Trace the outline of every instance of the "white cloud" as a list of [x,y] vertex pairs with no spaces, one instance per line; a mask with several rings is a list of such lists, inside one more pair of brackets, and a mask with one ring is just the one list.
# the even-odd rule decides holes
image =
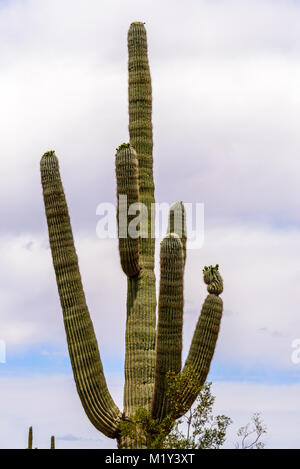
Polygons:
[[[291,358],[293,340],[300,337],[299,320],[300,295],[298,287],[300,272],[295,252],[300,250],[300,230],[287,230],[267,229],[263,226],[233,225],[228,226],[206,227],[204,247],[198,250],[188,250],[185,280],[184,353],[187,352],[202,303],[207,293],[202,278],[202,266],[219,263],[225,286],[222,296],[225,310],[216,354],[217,359],[246,368],[256,366],[290,372],[291,376],[297,374],[299,366],[293,364]],[[14,238],[1,238],[0,253],[2,267],[1,271],[0,296],[3,309],[0,318],[1,339],[7,341],[8,350],[26,349],[39,344],[58,346],[65,345],[62,316],[56,286],[50,251],[45,238],[37,237],[33,234]],[[75,239],[83,281],[91,316],[94,323],[102,352],[107,356],[120,357],[124,356],[124,341],[126,314],[126,279],[120,267],[117,240],[99,240],[94,233],[75,233]],[[157,279],[159,280],[159,253],[157,248]]]
[[[28,427],[32,424],[34,431],[34,445],[40,448],[48,448],[50,443],[50,435],[56,435],[56,448],[116,448],[115,440],[108,439],[96,431],[85,415],[76,392],[75,386],[70,376],[54,376],[0,377],[0,383],[1,394],[0,405],[1,423],[0,428],[0,448],[25,448],[27,444],[27,437]],[[239,427],[249,422],[252,414],[259,411],[267,427],[267,433],[264,439],[267,448],[299,448],[298,429],[300,420],[299,395],[299,385],[281,386],[267,386],[262,384],[244,383],[218,382],[213,384],[212,392],[216,397],[214,408],[214,414],[224,414],[232,418],[234,422],[228,431],[226,447],[233,448],[236,441],[236,432]],[[110,374],[107,380],[113,397],[118,406],[122,408],[122,376]]]
[[[33,426],[34,438],[34,446],[41,449],[50,447],[50,435],[56,435],[56,448],[111,448],[116,447],[115,441],[107,438],[96,430],[89,421],[84,412],[71,377],[62,375],[53,376],[6,377],[1,376],[0,381],[1,394],[0,405],[1,424],[0,429],[0,448],[26,448],[28,431],[29,426]],[[120,382],[111,374],[108,380],[112,393],[118,398],[120,394]],[[116,399],[117,405],[122,404]],[[71,434],[74,439],[69,439]]]
[[[0,318],[0,334],[2,339],[6,341],[8,352],[17,349],[23,350],[43,343],[57,345],[65,344],[65,340],[61,311],[50,250],[46,238],[28,234],[12,238],[0,238],[0,255],[2,266],[0,274],[1,285],[0,290],[0,300],[2,307]],[[122,345],[124,341],[124,335],[126,295],[126,280],[119,266],[118,249],[115,241],[105,240],[101,241],[97,239],[96,235],[87,237],[84,233],[77,237],[76,243],[88,305],[94,322],[99,330],[99,340],[107,350],[114,352],[116,344],[120,344],[119,353],[122,353]],[[119,325],[116,331],[116,319]]]
[[279,371],[285,369],[296,373],[300,370],[291,362],[292,341],[300,336],[299,317],[300,296],[298,287],[300,271],[295,253],[299,251],[299,230],[282,230],[267,228],[263,226],[239,225],[232,224],[225,227],[214,228],[206,227],[204,248],[198,251],[188,251],[185,286],[186,310],[185,330],[187,336],[193,332],[196,304],[200,310],[200,295],[202,303],[204,296],[204,285],[202,289],[203,293],[199,295],[199,287],[201,288],[201,268],[206,265],[219,263],[224,280],[224,291],[222,295],[225,310],[217,350],[217,357],[226,362],[233,362],[245,368],[256,365],[271,366]]
[[4,131],[1,137],[2,162],[0,196],[5,202],[1,207],[1,217],[7,221],[1,225],[1,231],[25,229],[41,229],[43,216],[39,176],[39,160],[44,151],[55,148],[60,159],[69,202],[80,214],[80,224],[93,223],[94,209],[100,201],[115,200],[114,153],[117,144],[127,140],[127,52],[126,39],[128,24],[135,19],[144,19],[148,32],[153,85],[154,107],[155,174],[158,199],[167,201],[175,199],[204,201],[209,208],[208,217],[230,216],[299,221],[297,202],[299,196],[298,181],[300,141],[297,129],[300,115],[300,101],[298,92],[300,39],[297,21],[298,6],[292,2],[253,1],[250,8],[248,2],[190,2],[188,7],[180,2],[166,2],[157,9],[152,2],[98,2],[90,0],[88,9],[83,1],[32,1],[28,2],[12,2],[0,10],[0,44],[3,69],[0,96],[2,107],[0,126]]

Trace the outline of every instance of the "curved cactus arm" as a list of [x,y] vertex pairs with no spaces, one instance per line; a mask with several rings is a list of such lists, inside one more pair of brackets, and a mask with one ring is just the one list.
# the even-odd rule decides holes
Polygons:
[[179,237],[181,241],[182,245],[183,253],[183,266],[185,266],[186,256],[187,229],[186,226],[186,216],[185,207],[181,201],[175,203],[170,207],[168,224],[167,233],[176,233]]
[[139,240],[137,231],[132,229],[132,224],[136,214],[130,214],[130,208],[135,206],[138,210],[139,200],[138,171],[138,162],[135,150],[128,144],[121,144],[117,150],[115,162],[116,169],[117,189],[117,215],[120,259],[122,268],[125,274],[129,277],[133,277],[137,276],[140,270],[139,251]]
[[180,408],[187,409],[191,407],[199,392],[199,388],[205,383],[210,367],[211,361],[213,357],[218,336],[222,316],[223,306],[222,300],[219,296],[223,290],[223,281],[218,269],[218,264],[214,267],[205,267],[203,273],[204,282],[207,284],[207,289],[209,293],[204,302],[201,313],[198,320],[186,362],[183,371],[192,369],[196,377],[198,386],[187,386],[182,395]]
[[32,426],[29,427],[28,438],[28,448],[26,449],[32,449],[33,445],[33,430]]
[[78,393],[87,415],[96,428],[109,437],[114,438],[119,428],[120,411],[114,403],[111,397],[107,387],[93,326],[86,303],[85,295],[83,290],[67,204],[60,176],[58,159],[53,151],[44,154],[41,160],[41,175],[45,208],[48,226],[50,244],[64,321],[71,363]]
[[158,319],[156,349],[156,360],[154,392],[152,404],[152,417],[161,421],[167,414],[170,410],[170,404],[168,401],[167,384],[167,372],[178,374],[181,369],[182,337],[183,317],[183,255],[182,244],[177,234],[171,233],[166,236],[161,243],[160,260],[160,287],[158,309]]

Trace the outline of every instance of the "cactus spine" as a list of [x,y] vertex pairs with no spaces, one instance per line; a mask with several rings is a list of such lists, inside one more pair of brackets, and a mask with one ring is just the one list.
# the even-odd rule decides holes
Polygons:
[[[181,373],[183,304],[183,280],[186,252],[186,237],[185,210],[181,201],[170,208],[168,234],[161,243],[160,264],[160,283],[158,313],[158,324],[156,330],[156,297],[154,267],[154,218],[153,213],[154,195],[152,142],[152,99],[151,80],[148,60],[146,32],[143,23],[136,22],[131,24],[128,35],[129,107],[129,124],[130,144],[123,144],[118,147],[115,158],[117,186],[119,244],[120,262],[128,281],[125,362],[124,413],[120,412],[108,391],[96,338],[84,295],[66,200],[60,176],[58,159],[53,151],[45,153],[41,160],[41,177],[51,250],[63,314],[70,357],[77,390],[86,414],[95,427],[108,437],[117,439],[119,448],[143,448],[147,446],[142,439],[138,441],[120,436],[120,420],[130,418],[140,406],[146,409],[160,422],[170,410],[167,394],[167,372]],[[222,314],[222,301],[219,296],[223,289],[221,277],[217,267],[204,268],[204,281],[208,286],[209,294],[203,305],[184,369],[193,369],[200,386],[204,384],[214,352]],[[132,204],[139,208],[141,238],[126,237],[134,220],[131,211],[127,216],[127,207]],[[176,417],[191,406],[199,391],[187,386],[181,397],[178,407],[181,411]]]

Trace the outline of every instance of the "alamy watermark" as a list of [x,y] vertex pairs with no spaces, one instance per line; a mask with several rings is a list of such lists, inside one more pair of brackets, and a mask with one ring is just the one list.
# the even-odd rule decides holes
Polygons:
[[4,340],[0,340],[0,365],[2,362],[2,364],[6,363],[6,344]]
[[298,338],[296,339],[294,339],[291,345],[292,348],[295,349],[292,353],[291,356],[291,360],[293,364],[299,364],[300,362],[300,339]]
[[[128,205],[126,195],[120,195],[118,202],[118,211],[113,203],[100,203],[97,207],[96,214],[102,218],[97,222],[96,231],[98,238],[105,239],[125,238],[129,237],[133,239],[150,237],[157,239],[162,239],[168,231],[170,211],[173,212],[173,220],[172,229],[180,238],[186,231],[187,241],[187,249],[198,249],[202,247],[204,242],[204,203],[184,203],[185,214],[181,204],[171,205],[167,203],[152,203],[150,209],[144,204],[139,202]],[[150,220],[151,229],[148,227]],[[118,213],[118,224],[117,221],[117,211]]]

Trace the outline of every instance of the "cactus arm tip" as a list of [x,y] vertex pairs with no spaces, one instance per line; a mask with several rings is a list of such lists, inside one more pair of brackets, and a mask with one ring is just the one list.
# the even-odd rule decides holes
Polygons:
[[167,232],[170,233],[176,233],[179,237],[181,241],[182,245],[183,253],[183,267],[185,266],[186,258],[186,250],[187,236],[186,217],[186,213],[184,205],[182,201],[175,203],[171,205],[169,213],[168,221],[168,225]]
[[203,270],[203,277],[204,281],[207,286],[207,289],[209,293],[214,294],[218,296],[219,295],[223,292],[223,280],[219,272],[219,264],[214,265],[216,266],[205,266]]
[[42,157],[43,158],[54,156],[56,156],[55,153],[55,151],[54,150],[50,150],[46,152],[45,152]]
[[144,28],[144,25],[147,23],[139,21],[135,21],[130,24],[130,29],[140,27]]
[[126,142],[121,144],[115,149],[118,151],[126,148],[130,148],[131,144],[130,146],[130,142]]

